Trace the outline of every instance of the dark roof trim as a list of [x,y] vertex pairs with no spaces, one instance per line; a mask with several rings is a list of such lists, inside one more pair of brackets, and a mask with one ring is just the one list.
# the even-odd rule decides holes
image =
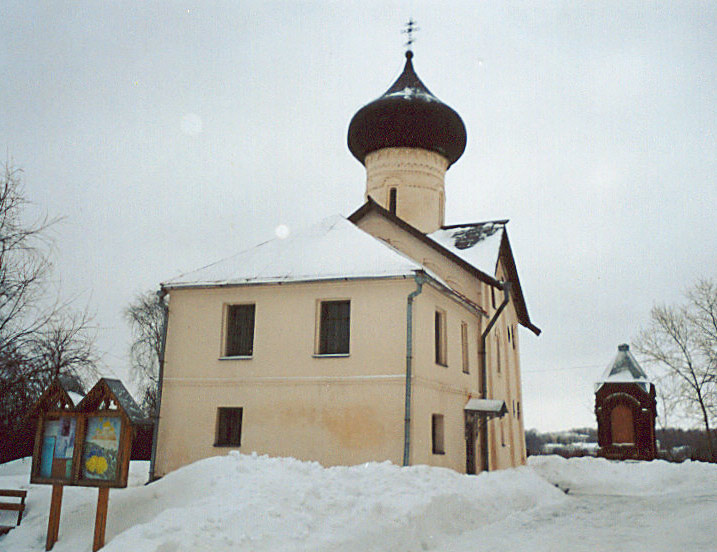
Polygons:
[[348,217],[348,220],[355,224],[371,212],[374,211],[392,222],[444,256],[472,274],[485,283],[501,289],[504,287],[498,280],[491,276],[486,274],[428,237],[419,230],[385,209],[377,203],[369,196],[367,202]]
[[507,234],[508,233],[504,231],[499,251],[499,258],[503,259],[505,266],[508,278],[512,285],[511,291],[517,300],[514,303],[519,322],[525,327],[533,332],[537,336],[541,334],[541,329],[531,323],[526,304],[518,276],[517,268]]
[[468,227],[475,227],[482,226],[486,224],[491,224],[506,225],[509,221],[509,219],[504,219],[500,220],[488,221],[469,223],[449,225],[445,225],[440,228],[445,230],[457,228]]

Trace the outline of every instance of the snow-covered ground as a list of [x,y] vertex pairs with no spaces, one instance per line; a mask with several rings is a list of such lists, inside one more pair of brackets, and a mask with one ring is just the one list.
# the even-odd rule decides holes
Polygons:
[[[147,463],[133,462],[128,489],[111,489],[105,551],[110,552],[249,551],[481,551],[486,550],[535,551],[717,551],[717,466],[698,463],[618,463],[592,458],[565,460],[557,456],[532,458],[528,467],[470,477],[444,469],[419,466],[403,469],[387,463],[331,468],[292,459],[234,454],[206,459],[179,470],[146,487]],[[18,461],[0,466],[0,488],[29,488],[26,514],[21,527],[0,538],[0,550],[9,552],[44,551],[51,487],[29,484],[29,461]],[[57,552],[82,552],[91,550],[97,489],[65,487]]]

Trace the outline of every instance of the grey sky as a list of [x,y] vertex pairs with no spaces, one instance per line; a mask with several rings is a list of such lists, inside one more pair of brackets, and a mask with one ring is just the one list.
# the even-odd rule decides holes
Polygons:
[[594,424],[592,386],[623,341],[627,343],[646,322],[652,303],[678,301],[685,286],[699,277],[717,276],[717,234],[714,229],[717,163],[717,4],[710,2],[464,2],[63,2],[35,4],[5,1],[0,9],[0,72],[0,146],[24,172],[27,192],[40,211],[67,217],[56,229],[56,275],[64,294],[95,311],[108,372],[125,378],[129,335],[121,311],[136,293],[272,236],[280,223],[295,229],[337,212],[348,215],[363,202],[364,170],[346,148],[346,131],[353,113],[386,90],[403,68],[402,25],[412,15],[421,27],[414,49],[416,71],[432,92],[459,112],[469,132],[466,153],[446,174],[448,224],[505,217],[532,319],[544,332],[540,338],[520,332],[526,426],[553,429]]

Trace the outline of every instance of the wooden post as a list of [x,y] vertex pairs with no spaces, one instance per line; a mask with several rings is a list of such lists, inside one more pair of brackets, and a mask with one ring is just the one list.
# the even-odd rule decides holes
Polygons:
[[99,487],[94,535],[93,548],[93,552],[96,552],[104,546],[108,505],[109,487]]
[[51,550],[58,539],[63,489],[63,484],[53,484],[52,489],[51,501],[46,544],[46,551]]

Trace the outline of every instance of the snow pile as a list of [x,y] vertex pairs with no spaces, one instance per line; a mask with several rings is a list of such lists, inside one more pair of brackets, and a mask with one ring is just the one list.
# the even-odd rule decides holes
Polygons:
[[[568,498],[527,467],[470,477],[445,469],[422,466],[403,468],[387,463],[372,463],[350,467],[323,468],[320,464],[289,459],[231,453],[227,456],[208,458],[174,472],[152,485],[110,490],[106,552],[156,552],[247,550],[379,551],[440,549],[444,538],[488,525],[518,512],[560,504]],[[28,486],[28,472],[10,464],[7,469],[24,473],[4,476],[6,467],[0,468],[0,487],[29,487],[27,516],[21,527],[0,540],[0,550],[19,552],[42,549],[46,533],[50,486]],[[67,487],[65,491],[57,552],[90,550],[97,493],[96,489]],[[143,466],[133,463],[133,484],[140,484]]]
[[566,459],[559,456],[531,456],[528,465],[539,475],[562,489],[570,489],[570,493],[626,495],[631,496],[682,494],[717,496],[717,465],[707,463],[686,461],[680,464],[658,460],[650,462],[639,462],[631,461],[623,462],[609,461],[603,458],[591,458],[587,457]]
[[[508,550],[538,552],[588,552],[631,549],[670,552],[677,550],[717,551],[713,525],[717,515],[717,466],[694,462],[671,464],[664,462],[613,462],[592,458],[531,457],[527,467],[467,477],[447,469],[418,466],[403,469],[389,463],[372,463],[350,467],[323,468],[319,464],[292,459],[232,454],[206,459],[171,473],[159,481],[146,486],[147,462],[135,462],[131,464],[130,488],[111,489],[105,551],[109,552],[282,551],[418,551],[473,552],[477,550]],[[21,527],[0,538],[0,552],[33,552],[44,549],[51,486],[28,484],[30,464],[27,460],[0,465],[0,488],[29,488],[26,514]],[[97,496],[96,488],[65,487],[57,552],[90,552]],[[571,489],[567,496],[554,485]]]

